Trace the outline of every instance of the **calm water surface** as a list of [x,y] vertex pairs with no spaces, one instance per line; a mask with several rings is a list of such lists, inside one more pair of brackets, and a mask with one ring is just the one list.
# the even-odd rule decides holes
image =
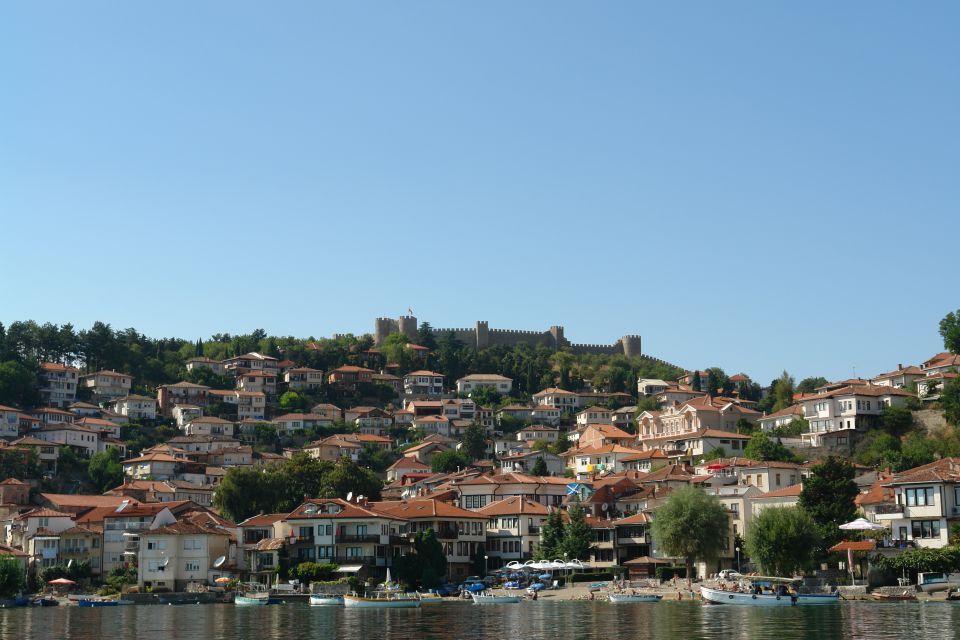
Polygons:
[[137,640],[190,640],[224,638],[300,640],[342,638],[362,640],[392,639],[403,640],[502,640],[647,639],[729,638],[746,640],[810,638],[861,638],[865,640],[915,638],[925,640],[960,637],[960,603],[845,603],[829,607],[764,608],[705,606],[691,602],[664,602],[657,604],[612,605],[602,602],[541,602],[476,607],[468,603],[435,605],[411,610],[361,610],[338,608],[312,608],[304,604],[241,608],[232,605],[126,606],[111,608],[82,608],[72,607],[13,609],[0,610],[0,638],[103,640],[118,638]]

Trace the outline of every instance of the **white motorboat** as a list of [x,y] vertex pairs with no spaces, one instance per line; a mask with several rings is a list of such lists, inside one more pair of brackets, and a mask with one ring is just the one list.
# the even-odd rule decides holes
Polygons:
[[608,596],[609,602],[614,603],[655,603],[661,601],[663,596],[658,594],[644,593],[633,594],[619,593],[610,593]]
[[348,594],[343,597],[343,603],[346,608],[419,608],[421,605],[420,597],[416,594],[411,594],[395,592],[378,592],[365,596],[361,596],[354,594]]
[[497,595],[484,592],[470,594],[475,604],[480,605],[503,604],[515,604],[521,602],[521,596]]
[[917,587],[922,591],[926,593],[932,593],[942,591],[946,591],[960,586],[960,573],[930,572],[918,573]]
[[309,604],[312,606],[340,606],[344,605],[344,597],[338,595],[316,594],[311,594],[309,598]]
[[798,580],[787,578],[750,576],[751,587],[745,591],[731,591],[701,586],[700,591],[702,600],[706,603],[757,606],[794,606],[827,605],[839,603],[839,593],[822,594],[802,593],[788,589],[787,585],[798,582]]

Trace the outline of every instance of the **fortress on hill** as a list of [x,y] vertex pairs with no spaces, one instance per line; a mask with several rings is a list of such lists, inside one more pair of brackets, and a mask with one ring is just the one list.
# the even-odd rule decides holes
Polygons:
[[[475,328],[431,328],[434,335],[440,339],[452,333],[458,340],[479,350],[495,346],[512,346],[525,343],[533,345],[542,344],[555,349],[565,349],[576,354],[603,355],[624,355],[628,357],[641,357],[641,337],[637,335],[626,335],[611,345],[570,343],[565,337],[563,326],[552,326],[546,331],[533,331],[489,328],[487,321],[477,321]],[[375,320],[374,333],[375,345],[381,345],[389,334],[400,332],[413,342],[417,341],[418,321],[416,317],[409,315],[394,319],[381,317]]]

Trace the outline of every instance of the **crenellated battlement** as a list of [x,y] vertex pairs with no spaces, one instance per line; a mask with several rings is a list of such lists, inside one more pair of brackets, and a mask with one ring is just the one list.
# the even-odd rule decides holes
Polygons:
[[[611,344],[571,343],[565,338],[563,325],[553,325],[544,331],[490,328],[488,321],[477,321],[476,327],[442,327],[432,328],[432,333],[439,338],[452,334],[458,339],[476,349],[498,346],[511,347],[520,344],[541,344],[554,349],[568,349],[573,353],[600,355],[624,355],[628,357],[642,357],[642,337],[638,334],[628,334]],[[395,319],[383,317],[375,318],[375,344],[380,345],[390,333],[401,332],[413,341],[418,331],[418,322],[416,317],[411,315],[402,315]],[[651,360],[672,366],[663,361],[652,359]]]

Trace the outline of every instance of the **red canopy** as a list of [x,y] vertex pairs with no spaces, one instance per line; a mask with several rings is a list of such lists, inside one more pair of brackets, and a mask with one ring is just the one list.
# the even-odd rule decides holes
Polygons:
[[53,580],[48,581],[48,584],[53,585],[76,585],[76,582],[66,578],[58,578]]

